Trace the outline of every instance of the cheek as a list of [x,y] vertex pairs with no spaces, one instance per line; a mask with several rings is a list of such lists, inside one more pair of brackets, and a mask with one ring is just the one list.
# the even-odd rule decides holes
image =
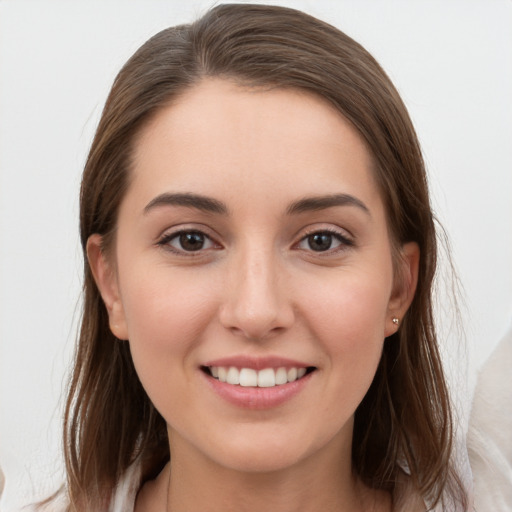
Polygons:
[[201,286],[195,281],[182,276],[178,273],[172,273],[167,269],[149,276],[133,273],[122,285],[123,305],[133,361],[140,379],[148,394],[158,408],[160,388],[163,384],[172,381],[174,386],[179,381],[178,376],[183,374],[183,368],[193,365],[192,355],[196,346],[200,344],[206,327],[216,312],[216,299],[212,296],[211,287]]
[[317,340],[322,344],[330,366],[341,369],[345,386],[349,380],[354,386],[359,380],[364,388],[372,380],[380,358],[384,341],[390,285],[378,278],[370,279],[362,279],[354,275],[328,282],[322,287],[310,287],[311,292],[304,298],[305,314]]
[[343,276],[342,280],[334,279],[326,282],[323,286],[308,287],[308,292],[304,299],[309,316],[315,318],[314,324],[332,336],[341,335],[344,342],[352,341],[357,344],[357,339],[376,336],[383,338],[385,321],[387,313],[390,287],[380,282],[379,278],[373,279],[369,278],[365,280],[361,279],[356,276]]
[[135,341],[142,340],[146,343],[156,345],[161,343],[172,348],[186,347],[190,341],[190,334],[199,333],[203,324],[214,314],[216,299],[213,295],[216,286],[205,286],[204,280],[192,272],[179,272],[163,265],[150,273],[138,272],[134,268],[121,284],[121,293],[128,331],[131,340]]

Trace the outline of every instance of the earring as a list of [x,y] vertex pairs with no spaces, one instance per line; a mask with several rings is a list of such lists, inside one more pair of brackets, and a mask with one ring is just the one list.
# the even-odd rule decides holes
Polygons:
[[393,317],[392,321],[394,325],[395,324],[398,328],[399,324],[399,319],[397,317]]

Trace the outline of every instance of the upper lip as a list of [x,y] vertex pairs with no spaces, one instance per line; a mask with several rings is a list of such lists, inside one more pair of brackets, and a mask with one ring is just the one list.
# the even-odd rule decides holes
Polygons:
[[308,368],[313,365],[306,363],[284,357],[276,356],[253,357],[244,355],[239,355],[212,360],[205,363],[201,366],[212,367],[226,367],[247,368],[258,370],[269,368],[278,368],[282,367],[289,368]]

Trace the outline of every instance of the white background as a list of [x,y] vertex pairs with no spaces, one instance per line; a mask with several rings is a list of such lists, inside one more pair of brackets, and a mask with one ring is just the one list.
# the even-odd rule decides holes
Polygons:
[[[78,240],[78,191],[82,166],[110,84],[123,63],[149,36],[170,25],[190,21],[214,3],[210,1],[89,1],[0,0],[0,461],[8,480],[1,508],[5,512],[31,498],[43,497],[63,479],[59,452],[62,394],[76,333],[82,264]],[[508,0],[296,1],[273,2],[299,8],[334,24],[363,44],[383,65],[399,89],[415,122],[429,169],[435,210],[450,235],[454,260],[464,289],[463,321],[470,358],[470,390],[477,370],[511,323],[512,303],[512,2]],[[450,332],[446,359],[453,365],[464,365],[466,351],[456,331]],[[441,321],[450,316],[451,305],[443,298],[438,314]]]

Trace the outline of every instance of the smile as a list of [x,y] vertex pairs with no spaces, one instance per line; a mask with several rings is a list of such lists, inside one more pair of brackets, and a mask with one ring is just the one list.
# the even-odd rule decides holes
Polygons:
[[229,384],[234,386],[268,388],[280,386],[297,381],[313,371],[314,367],[293,367],[265,368],[258,371],[252,368],[239,368],[232,366],[207,366],[202,368],[207,374],[221,382]]

